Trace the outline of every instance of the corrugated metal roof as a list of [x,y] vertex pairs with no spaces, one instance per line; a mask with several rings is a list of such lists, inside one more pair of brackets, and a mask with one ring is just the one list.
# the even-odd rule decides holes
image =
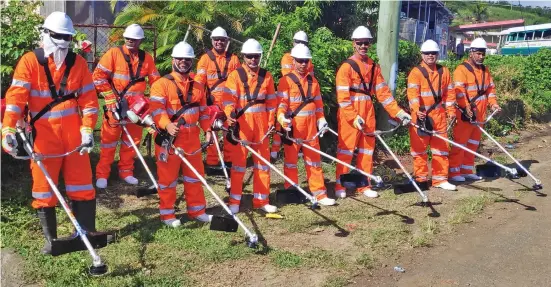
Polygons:
[[485,30],[501,28],[513,27],[524,24],[524,19],[517,19],[515,20],[509,20],[499,21],[480,23],[464,25],[461,25],[457,27],[456,28],[457,31],[465,30],[470,31],[481,30]]

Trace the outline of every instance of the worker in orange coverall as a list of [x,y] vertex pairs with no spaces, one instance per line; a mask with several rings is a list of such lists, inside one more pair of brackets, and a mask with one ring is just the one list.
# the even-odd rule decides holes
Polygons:
[[[146,86],[145,78],[147,77],[150,86],[160,78],[152,56],[139,48],[145,36],[142,28],[135,23],[126,28],[123,34],[125,45],[109,49],[101,58],[93,74],[94,83],[97,91],[105,98],[106,119],[102,123],[101,133],[100,158],[96,168],[96,187],[101,188],[106,188],[108,179],[118,143],[122,141],[119,153],[120,157],[118,165],[119,177],[129,184],[138,185],[138,180],[133,176],[134,164],[136,153],[126,135],[122,135],[122,130],[113,114],[122,98],[139,97],[144,97]],[[142,137],[142,127],[132,123],[127,123],[127,128],[135,143],[139,144]]]
[[[218,105],[222,110],[225,105],[222,99],[227,76],[233,71],[241,65],[237,56],[227,51],[230,42],[226,31],[221,27],[217,27],[212,32],[210,36],[213,48],[205,53],[199,60],[197,67],[197,75],[193,78],[197,81],[207,86],[207,102],[209,105],[213,104]],[[212,145],[207,149],[206,160],[207,167],[219,166],[219,158],[216,146]],[[231,145],[224,139],[223,150],[223,157],[226,167],[231,167]]]
[[[294,60],[290,53],[285,53],[281,60],[281,72],[282,76],[286,75],[294,69]],[[276,133],[273,134],[270,156],[274,160],[276,160],[279,151],[281,147],[281,140],[280,136]],[[294,34],[293,39],[293,47],[299,44],[308,45],[308,39],[307,34],[303,31],[299,31]],[[307,65],[307,72],[312,76],[314,76],[314,64],[310,60]],[[280,128],[278,121],[276,124],[276,129],[279,130]],[[282,99],[278,98],[278,103]]]
[[[483,65],[486,53],[487,45],[486,41],[482,38],[478,38],[471,42],[469,58],[458,66],[454,72],[455,91],[459,108],[457,112],[457,117],[461,119],[455,127],[453,132],[454,136],[454,141],[465,146],[471,150],[476,151],[478,148],[481,136],[481,132],[475,125],[470,123],[468,116],[475,117],[477,122],[482,122],[485,120],[487,107],[490,106],[492,110],[502,110],[497,102],[495,91],[495,86],[489,68]],[[474,173],[474,155],[456,147],[452,147],[450,158],[450,179],[457,182],[463,182],[467,179],[472,180],[479,180],[482,178]],[[462,110],[466,113],[462,115]]]
[[[324,117],[320,87],[317,79],[308,73],[308,65],[311,60],[312,56],[308,47],[302,44],[298,44],[292,49],[291,54],[294,59],[294,70],[279,80],[278,95],[281,99],[278,107],[277,118],[284,130],[292,131],[292,137],[304,140],[310,140],[320,131],[327,127],[327,122]],[[321,165],[320,154],[304,148],[304,160],[310,191],[317,199],[319,204],[329,206],[335,204],[335,200],[327,197]],[[293,143],[284,145],[284,174],[295,182],[298,182],[298,173],[297,166],[299,145]],[[303,143],[315,149],[320,149],[319,141],[317,137],[314,141],[310,141]],[[292,186],[285,181],[285,189]]]
[[[228,118],[228,124],[232,126],[237,124],[239,128],[239,139],[251,142],[258,142],[273,128],[275,120],[276,99],[274,83],[271,73],[259,66],[263,50],[259,42],[253,39],[248,39],[243,45],[241,51],[244,57],[244,64],[229,75],[224,93],[224,102],[228,104],[223,108]],[[270,182],[270,168],[257,158],[253,156],[254,164],[253,195],[253,208],[259,208],[268,213],[276,212],[278,208],[269,204]],[[229,207],[233,213],[239,212],[248,151],[244,146],[234,145],[232,159],[231,185]],[[259,144],[251,145],[265,160],[269,158],[268,137]]]
[[[421,126],[434,131],[447,138],[447,127],[454,122],[456,117],[454,88],[448,68],[436,64],[440,50],[438,44],[432,40],[426,40],[421,47],[422,63],[411,71],[408,77],[407,93],[413,120]],[[449,145],[443,140],[421,131],[411,125],[409,129],[410,136],[411,154],[414,159],[414,174],[417,182],[427,182],[429,173],[428,164],[427,146],[430,145],[432,157],[432,186],[453,191],[457,187],[448,182],[448,163]]]
[[[98,101],[91,75],[86,60],[72,52],[72,39],[76,32],[71,19],[64,12],[54,12],[45,19],[41,34],[41,48],[23,55],[15,68],[12,83],[6,94],[6,108],[2,131],[2,145],[5,151],[14,155],[23,147],[18,145],[15,135],[17,126],[24,126],[22,116],[24,109],[28,106],[33,134],[27,137],[34,141],[33,148],[34,152],[46,155],[63,154],[74,150],[79,146],[86,146],[79,151],[63,157],[51,158],[44,158],[42,162],[54,183],[58,185],[59,173],[63,173],[66,194],[71,201],[72,210],[76,219],[85,231],[96,232],[95,222],[96,212],[95,190],[92,184],[92,172],[89,156],[94,144],[93,131],[98,115]],[[57,222],[55,209],[58,201],[41,169],[35,162],[31,161],[33,207],[37,211],[46,241],[42,253],[51,254],[51,241],[57,238]]]
[[[206,102],[205,85],[195,81],[189,75],[195,56],[193,48],[187,43],[181,41],[173,48],[172,55],[173,71],[153,84],[151,91],[151,99],[150,103],[154,120],[157,126],[175,138],[173,144],[177,147],[182,148],[185,153],[191,153],[201,148],[199,124],[206,133],[206,140],[210,142],[211,138],[208,113],[206,115]],[[156,147],[157,159],[157,172],[159,180],[160,214],[161,220],[170,227],[177,227],[181,225],[180,220],[176,219],[174,207],[176,200],[176,188],[180,166],[183,170],[184,192],[187,204],[188,217],[204,222],[209,222],[213,216],[205,214],[206,203],[201,182],[193,172],[182,161],[177,154],[169,153],[166,161],[158,159],[162,148]],[[193,155],[185,155],[186,158],[199,173],[203,176],[204,170],[201,151]],[[184,123],[179,123],[183,117]]]
[[[366,173],[372,173],[372,159],[375,146],[375,138],[363,135],[362,132],[374,132],[376,126],[375,109],[370,95],[375,94],[378,100],[391,117],[399,119],[405,125],[411,121],[410,115],[400,108],[391,93],[381,73],[381,68],[368,57],[367,52],[372,40],[371,32],[365,26],[360,26],[354,30],[352,37],[355,53],[342,64],[338,70],[336,78],[336,89],[339,108],[337,116],[339,137],[338,141],[337,158],[347,163],[352,161],[354,150],[358,147],[357,166]],[[349,170],[340,164],[336,166],[336,181],[335,192],[336,196],[342,198],[346,197],[345,189],[340,182],[340,176]],[[377,197],[378,193],[367,186],[358,191],[369,197]]]

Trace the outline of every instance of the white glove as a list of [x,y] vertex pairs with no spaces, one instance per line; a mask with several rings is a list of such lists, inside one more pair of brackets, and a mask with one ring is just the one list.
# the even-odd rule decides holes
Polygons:
[[82,155],[85,153],[91,153],[92,150],[94,146],[94,142],[92,130],[91,128],[81,128],[80,133],[81,131],[81,146],[83,146],[80,151],[80,155]]
[[402,125],[404,126],[409,125],[412,119],[410,115],[403,110],[400,110],[396,116],[396,117],[400,119]]
[[280,113],[278,117],[278,121],[281,125],[283,129],[287,131],[291,131],[291,119],[287,119],[283,113]]
[[317,120],[318,132],[324,130],[322,133],[321,132],[320,137],[324,137],[322,136],[328,131],[323,129],[325,129],[327,126],[328,128],[328,124],[325,119],[325,118],[321,118]]
[[17,148],[18,146],[17,140],[15,134],[12,132],[8,132],[4,134],[2,142],[2,146],[6,152],[13,156],[17,154],[18,150]]
[[270,152],[270,153],[271,158],[275,158],[273,159],[277,158],[278,152]]
[[353,125],[356,129],[357,129],[361,131],[363,130],[363,126],[365,123],[365,122],[358,114],[354,120]]

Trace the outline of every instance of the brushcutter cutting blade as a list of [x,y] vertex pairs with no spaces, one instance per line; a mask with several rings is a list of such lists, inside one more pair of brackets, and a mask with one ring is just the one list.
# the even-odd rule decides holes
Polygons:
[[136,195],[139,198],[150,195],[157,194],[157,189],[154,187],[156,186],[152,186],[145,188],[141,188],[137,190]]
[[103,264],[96,266],[93,265],[89,267],[89,274],[93,276],[100,276],[105,274],[106,272],[107,274],[108,269],[107,265]]
[[281,205],[292,204],[303,204],[309,201],[305,196],[296,189],[294,188],[288,188],[290,189],[277,190],[276,193],[276,201],[281,207]]
[[539,190],[543,189],[543,188],[542,184],[534,184],[533,187],[534,190]]
[[[51,243],[52,256],[57,256],[77,251],[86,250],[87,248],[86,246],[79,236],[75,232],[75,234],[69,237],[53,239]],[[104,232],[88,232],[86,235],[91,244],[94,249],[98,249],[107,246],[108,242],[108,236],[114,237],[114,233]]]
[[210,230],[220,231],[227,232],[236,232],[238,228],[238,224],[234,218],[226,215],[214,215],[210,224]]
[[351,173],[353,172],[349,173],[340,175],[340,179],[341,185],[347,188],[351,189],[365,187],[370,185],[369,181],[367,177],[361,174],[357,173]]
[[[413,192],[417,192],[416,188],[415,187],[412,182],[406,182],[408,183],[397,184],[393,185],[394,191],[394,193],[398,195],[401,194]],[[420,181],[415,181],[421,190],[422,191],[426,191],[430,189],[430,185],[428,181],[418,182]]]
[[479,176],[487,178],[498,178],[502,176],[502,171],[500,167],[492,163],[489,162],[484,164],[478,165],[476,165],[476,174]]

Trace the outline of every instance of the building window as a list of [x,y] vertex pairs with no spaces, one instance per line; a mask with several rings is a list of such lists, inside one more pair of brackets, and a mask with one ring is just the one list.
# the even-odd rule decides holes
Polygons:
[[532,40],[533,40],[534,35],[534,31],[529,31],[531,32],[527,32],[526,35],[525,40],[529,41]]
[[542,39],[551,39],[551,30],[545,30],[547,31],[543,31],[543,34]]

